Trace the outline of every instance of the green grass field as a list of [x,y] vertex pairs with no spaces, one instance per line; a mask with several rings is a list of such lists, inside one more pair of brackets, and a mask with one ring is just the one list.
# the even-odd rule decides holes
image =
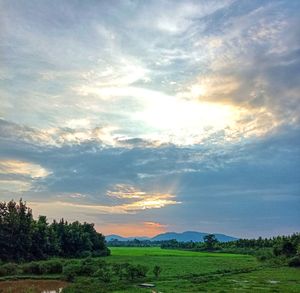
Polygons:
[[[51,264],[60,263],[62,267],[85,268],[85,273],[78,274],[73,280],[66,279],[66,272],[54,273],[49,274],[45,273],[41,274],[34,272],[28,275],[22,273],[22,267],[30,264],[19,264],[15,274],[3,275],[0,280],[5,282],[0,282],[0,292],[15,293],[40,293],[39,286],[43,285],[52,286],[51,280],[68,280],[74,283],[63,283],[67,286],[62,292],[71,293],[97,293],[112,292],[119,293],[123,292],[127,293],[132,292],[159,293],[178,292],[182,293],[197,292],[293,292],[300,292],[300,269],[292,268],[285,266],[275,266],[257,261],[255,257],[248,255],[221,253],[196,252],[180,250],[162,249],[157,247],[135,248],[117,247],[119,248],[110,248],[112,256],[101,258],[71,259],[56,259],[35,262],[33,268],[38,265],[45,268]],[[123,264],[129,263],[136,266],[141,265],[146,266],[149,270],[146,277],[141,279],[119,279],[115,274],[109,281],[105,281],[98,275],[93,273],[105,263],[104,272],[112,272],[113,264]],[[138,288],[138,285],[144,282],[153,283],[157,286],[153,289]],[[163,271],[157,279],[153,272],[154,266],[160,266]],[[26,288],[29,281],[36,285],[35,290]],[[39,283],[39,279],[45,280]]]
[[[254,257],[245,255],[214,253],[193,252],[178,250],[163,250],[159,248],[127,248],[119,247],[117,248],[111,248],[112,255],[106,260],[113,263],[126,262],[145,265],[152,269],[155,265],[159,265],[162,269],[161,276],[156,280],[152,272],[149,271],[147,281],[152,282],[156,284],[155,292],[243,292],[300,292],[300,269],[285,267],[269,267],[257,261]],[[134,286],[125,290],[114,292],[152,292],[152,290],[136,288]]]

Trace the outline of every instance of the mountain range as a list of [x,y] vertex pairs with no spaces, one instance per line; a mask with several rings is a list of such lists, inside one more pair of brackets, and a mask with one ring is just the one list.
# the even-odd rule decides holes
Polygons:
[[[164,241],[168,240],[175,239],[180,242],[187,242],[191,241],[196,242],[203,242],[204,240],[204,236],[205,236],[211,233],[209,233],[192,231],[187,231],[180,233],[172,232],[168,232],[160,234],[157,235],[151,238],[149,237],[124,237],[114,234],[105,236],[107,242],[108,241],[115,239],[119,241],[128,241],[136,239],[141,240],[160,241]],[[218,241],[223,242],[227,242],[237,240],[238,238],[232,236],[224,235],[226,234],[213,233],[216,237]]]

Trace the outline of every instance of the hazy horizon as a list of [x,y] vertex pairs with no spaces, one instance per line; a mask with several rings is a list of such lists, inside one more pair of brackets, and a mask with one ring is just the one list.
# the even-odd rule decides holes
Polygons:
[[0,63],[0,201],[23,198],[33,210],[35,216],[43,214],[50,220],[63,217],[71,222],[75,220],[93,222],[100,233],[130,236],[151,236],[169,231],[203,231],[241,237],[276,236],[300,231],[300,182],[299,178],[300,148],[300,1],[238,1],[232,0],[214,1],[57,1],[17,1],[0,0]]

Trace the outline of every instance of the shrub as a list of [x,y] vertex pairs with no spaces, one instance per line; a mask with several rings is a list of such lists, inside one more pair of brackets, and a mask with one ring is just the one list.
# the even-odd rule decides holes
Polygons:
[[8,263],[6,264],[5,264],[1,266],[1,270],[3,275],[14,275],[18,273],[18,265],[14,263]]
[[91,264],[81,264],[81,266],[79,274],[83,276],[91,276],[97,271],[97,267],[95,265]]
[[4,266],[0,266],[0,277],[8,275],[7,274],[7,270],[4,268],[2,267]]
[[129,267],[132,266],[128,263],[115,263],[117,264],[113,264],[112,269],[115,275],[121,280],[124,278],[129,278]]
[[127,278],[127,279],[132,280],[139,278],[147,277],[146,276],[146,274],[148,270],[148,268],[142,265],[139,265],[135,266],[130,264],[125,267],[125,274]]
[[81,261],[82,264],[90,264],[94,262],[94,259],[90,256],[87,257],[82,260]]
[[63,268],[63,274],[66,280],[72,282],[76,276],[80,275],[81,267],[81,265],[79,264],[69,264],[64,267]]
[[36,262],[31,262],[26,264],[25,263],[22,267],[22,270],[24,274],[34,274],[39,275],[43,273],[41,269],[40,264]]
[[261,250],[256,253],[256,258],[260,261],[265,261],[272,258],[273,256],[274,258],[274,256],[270,250]]
[[41,264],[40,267],[41,272],[45,274],[61,274],[63,270],[63,268],[62,263],[58,260],[50,260],[52,261],[48,261]]
[[110,269],[109,270],[109,266],[108,268],[102,268],[98,269],[94,275],[94,277],[96,277],[100,279],[102,281],[106,283],[110,282],[112,277],[112,273]]
[[288,265],[291,267],[300,267],[300,256],[298,255],[299,256],[295,256],[291,258],[288,262]]

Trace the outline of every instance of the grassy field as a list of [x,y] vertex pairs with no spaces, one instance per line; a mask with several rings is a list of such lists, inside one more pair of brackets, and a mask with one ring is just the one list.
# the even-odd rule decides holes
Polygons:
[[[163,269],[160,278],[156,279],[150,270],[147,281],[152,282],[156,284],[155,292],[251,292],[300,292],[300,270],[287,267],[269,267],[257,261],[254,257],[245,255],[214,253],[208,253],[173,250],[163,250],[159,248],[111,248],[112,254],[107,260],[114,263],[122,262],[126,262],[145,265],[152,269],[157,264]],[[126,290],[114,292],[152,292],[150,290],[131,287]]]
[[[10,264],[17,267],[15,274],[3,275],[3,264],[2,268],[2,276],[0,280],[0,292],[19,293],[41,293],[41,286],[57,285],[50,280],[64,280],[73,281],[73,283],[64,283],[67,287],[61,292],[72,293],[96,293],[113,292],[118,293],[125,292],[140,293],[177,292],[183,293],[196,292],[246,292],[300,292],[300,269],[292,268],[285,266],[273,266],[257,261],[254,256],[236,254],[196,252],[179,250],[161,249],[157,247],[143,248],[132,248],[120,247],[111,249],[112,255],[103,258],[69,259],[55,259],[24,264]],[[127,262],[135,267],[145,266],[149,269],[146,277],[141,279],[120,280],[115,276],[108,281],[101,279],[102,274],[97,273],[97,269],[102,266],[104,274],[111,271],[115,264],[126,264]],[[52,271],[36,272],[26,275],[24,268],[29,265],[31,269],[38,267],[52,269],[56,267],[60,264],[60,273]],[[76,276],[72,280],[68,280],[65,268],[85,270]],[[153,283],[157,286],[153,289],[140,289],[137,285],[144,282]],[[163,271],[157,279],[153,272],[154,266],[160,266]],[[37,286],[29,290],[27,283]],[[40,282],[39,279],[48,279]]]

